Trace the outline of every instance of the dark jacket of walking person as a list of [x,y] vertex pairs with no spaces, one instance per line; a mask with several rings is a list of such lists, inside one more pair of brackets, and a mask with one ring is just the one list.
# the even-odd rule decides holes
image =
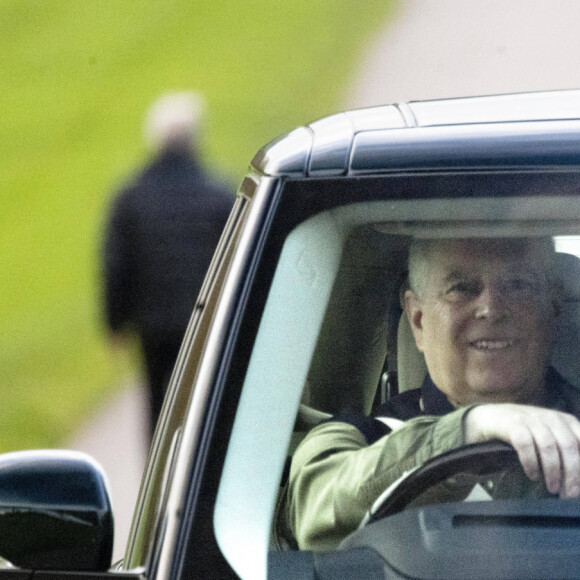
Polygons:
[[199,114],[194,95],[184,93],[165,97],[152,107],[147,124],[148,132],[156,151],[154,158],[117,196],[113,202],[105,234],[103,259],[104,265],[105,307],[108,327],[114,336],[131,329],[137,333],[141,342],[150,395],[151,429],[155,427],[169,379],[196,299],[233,202],[233,195],[202,167],[195,154],[196,130],[199,125]]

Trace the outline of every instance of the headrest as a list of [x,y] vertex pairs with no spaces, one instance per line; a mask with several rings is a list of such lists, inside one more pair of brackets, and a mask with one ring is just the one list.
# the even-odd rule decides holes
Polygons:
[[557,253],[557,275],[562,286],[563,302],[560,315],[557,322],[556,334],[551,357],[551,363],[560,373],[576,387],[580,388],[580,358],[577,353],[577,347],[580,342],[580,258],[574,255],[565,253]]
[[580,301],[580,258],[574,255],[566,253],[558,253],[556,256],[556,265],[557,275],[562,286],[563,298],[565,302],[574,301]]

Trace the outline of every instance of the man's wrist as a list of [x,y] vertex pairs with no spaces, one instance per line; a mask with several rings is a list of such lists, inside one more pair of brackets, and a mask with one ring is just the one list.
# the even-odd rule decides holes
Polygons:
[[435,455],[446,452],[451,449],[459,447],[465,444],[463,431],[464,417],[471,407],[465,407],[456,410],[443,416],[439,417],[434,428],[433,435],[433,451]]
[[461,431],[463,443],[464,445],[476,442],[472,440],[471,432],[469,432],[468,419],[469,416],[474,409],[483,405],[481,404],[474,404],[465,408],[465,411],[462,417]]

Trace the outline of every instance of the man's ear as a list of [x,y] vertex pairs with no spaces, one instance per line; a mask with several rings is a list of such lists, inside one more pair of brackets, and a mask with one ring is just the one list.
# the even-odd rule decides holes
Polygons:
[[408,319],[415,341],[417,347],[419,351],[423,352],[422,340],[423,336],[422,317],[423,314],[421,302],[417,295],[411,290],[407,290],[404,295],[405,309],[405,313]]

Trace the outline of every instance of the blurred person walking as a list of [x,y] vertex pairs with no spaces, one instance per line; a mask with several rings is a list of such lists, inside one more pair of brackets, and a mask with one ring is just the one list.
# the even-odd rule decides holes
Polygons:
[[153,154],[151,160],[116,196],[111,207],[104,238],[103,251],[104,305],[107,324],[113,345],[125,344],[130,331],[134,331],[139,337],[148,384],[150,405],[150,431],[154,431],[174,364],[196,299],[233,202],[233,193],[202,167],[199,154],[201,125],[204,117],[204,100],[199,94],[186,92],[165,95],[152,105],[147,115],[144,130]]

